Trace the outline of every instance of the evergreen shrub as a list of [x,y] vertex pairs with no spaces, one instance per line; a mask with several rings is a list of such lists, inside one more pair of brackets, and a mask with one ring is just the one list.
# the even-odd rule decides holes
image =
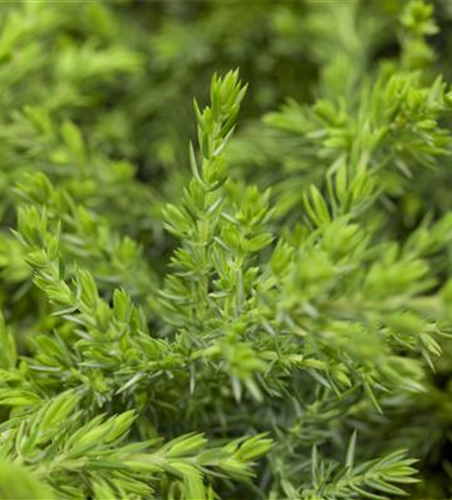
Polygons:
[[0,499],[147,500],[380,500],[406,497],[419,500],[452,498],[452,92],[451,88],[452,4],[449,0],[237,1],[118,1],[72,2],[30,1],[0,3]]

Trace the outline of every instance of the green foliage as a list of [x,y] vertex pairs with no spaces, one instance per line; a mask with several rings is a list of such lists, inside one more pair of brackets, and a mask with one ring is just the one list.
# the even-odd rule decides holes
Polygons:
[[405,1],[289,2],[198,1],[126,2],[4,2],[0,7],[0,493],[2,499],[195,500],[240,499],[296,500],[441,499],[450,498],[452,314],[451,116],[450,57],[452,11],[446,2]]

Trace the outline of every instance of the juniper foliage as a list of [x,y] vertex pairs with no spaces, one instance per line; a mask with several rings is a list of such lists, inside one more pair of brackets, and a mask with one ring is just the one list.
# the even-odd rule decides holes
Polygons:
[[452,313],[450,172],[452,92],[448,67],[452,10],[447,2],[385,0],[334,2],[234,2],[40,2],[2,3],[0,10],[0,499],[132,499],[211,500],[231,498],[280,500],[419,499],[450,499]]

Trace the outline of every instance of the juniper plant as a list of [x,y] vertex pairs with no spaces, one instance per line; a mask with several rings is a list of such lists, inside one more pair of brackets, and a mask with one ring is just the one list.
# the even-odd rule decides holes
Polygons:
[[[0,191],[0,269],[0,499],[136,499],[209,500],[230,498],[279,500],[420,499],[443,499],[450,497],[450,447],[451,271],[452,217],[450,212],[451,94],[446,52],[435,41],[452,14],[444,3],[436,5],[420,1],[314,2],[299,2],[99,3],[52,5],[40,2],[6,3],[0,11]],[[210,93],[205,91],[206,76],[211,74]],[[191,115],[188,94],[196,95]]]

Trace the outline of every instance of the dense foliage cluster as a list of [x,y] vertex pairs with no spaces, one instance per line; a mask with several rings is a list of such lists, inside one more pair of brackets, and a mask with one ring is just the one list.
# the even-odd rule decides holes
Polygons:
[[419,500],[452,498],[452,99],[450,62],[452,3],[396,0],[143,2],[124,0],[113,2],[3,2],[0,11],[0,499],[171,500],[385,500],[407,495]]

